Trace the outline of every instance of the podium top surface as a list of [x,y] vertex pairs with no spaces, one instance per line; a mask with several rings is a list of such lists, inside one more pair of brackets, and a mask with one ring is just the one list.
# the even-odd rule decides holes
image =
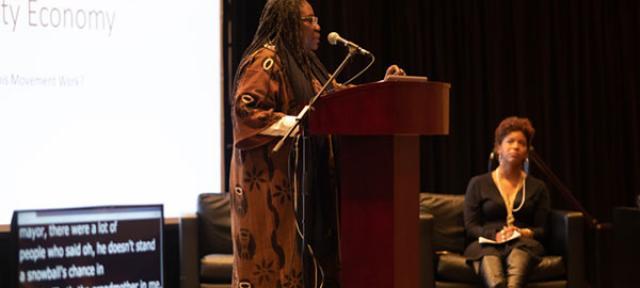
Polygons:
[[417,81],[387,81],[370,83],[342,90],[320,97],[316,103],[313,111],[309,117],[309,126],[312,134],[359,135],[447,135],[449,131],[449,96],[450,84],[446,83],[430,81]]

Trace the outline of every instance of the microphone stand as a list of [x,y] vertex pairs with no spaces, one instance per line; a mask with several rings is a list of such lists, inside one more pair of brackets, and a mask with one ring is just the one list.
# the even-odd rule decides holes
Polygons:
[[[565,200],[568,201],[573,208],[579,210],[584,216],[587,227],[591,229],[592,234],[588,235],[585,243],[585,251],[593,251],[590,257],[585,256],[587,262],[604,263],[601,267],[606,267],[611,264],[611,260],[606,254],[605,249],[610,248],[612,230],[614,229],[611,223],[602,223],[584,208],[571,192],[551,170],[534,150],[529,151],[529,158],[542,172],[548,179],[554,187],[558,189]],[[595,276],[589,277],[585,274],[584,281],[587,282],[595,281],[597,287],[607,275],[612,271],[606,271],[602,272],[601,269],[594,268]],[[592,286],[587,283],[587,288]],[[586,273],[589,273],[590,269],[587,269]]]
[[573,195],[569,189],[559,179],[545,163],[539,155],[532,148],[529,153],[529,157],[534,164],[539,167],[541,171],[548,179],[552,184],[552,185],[558,189],[565,200],[569,202],[572,207],[582,212],[587,221],[586,221],[589,226],[594,227],[599,227],[599,221],[589,213]]
[[[308,197],[310,193],[311,180],[309,163],[311,146],[309,142],[309,138],[305,129],[301,126],[302,136],[302,172],[301,187],[302,215],[302,220],[300,221],[302,224],[302,248],[301,246],[302,264],[304,268],[307,264],[305,260],[304,253],[308,246],[307,233],[306,234],[307,222],[307,216],[309,204]],[[342,71],[348,62],[357,51],[354,47],[349,47],[349,52],[342,62],[326,82],[323,86],[309,102],[300,112],[295,119],[295,123],[289,129],[274,147],[272,150],[272,154],[276,153],[280,150],[284,143],[297,127],[302,125],[302,120],[305,119],[308,113],[313,110],[313,106],[322,94]],[[312,251],[310,249],[311,257],[316,258]],[[319,271],[323,271],[321,267]]]
[[348,62],[351,58],[357,51],[354,47],[349,47],[349,53],[330,77],[323,86],[309,102],[299,113],[296,117],[294,125],[286,132],[272,150],[272,153],[277,153],[281,148],[288,137],[292,134],[296,127],[300,125],[302,121],[313,107],[314,104],[321,95],[328,87],[331,83],[342,71]]

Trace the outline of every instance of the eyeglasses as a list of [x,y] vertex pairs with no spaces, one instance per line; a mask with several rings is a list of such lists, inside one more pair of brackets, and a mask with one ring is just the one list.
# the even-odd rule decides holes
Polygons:
[[318,23],[319,18],[316,16],[303,16],[305,17],[301,17],[301,20],[308,23],[312,25],[317,25]]

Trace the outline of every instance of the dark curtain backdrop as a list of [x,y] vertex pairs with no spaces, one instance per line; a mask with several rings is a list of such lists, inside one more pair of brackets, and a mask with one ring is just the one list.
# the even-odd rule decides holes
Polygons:
[[[493,145],[493,131],[501,119],[514,115],[530,118],[537,130],[533,143],[536,151],[588,212],[602,222],[611,222],[613,206],[635,206],[635,198],[640,192],[640,97],[640,0],[396,0],[392,1],[338,0],[311,1],[319,18],[324,37],[333,30],[376,54],[377,63],[356,82],[364,83],[381,79],[388,64],[399,64],[411,75],[427,75],[431,80],[451,83],[450,106],[450,136],[424,137],[421,141],[421,191],[455,194],[463,194],[470,177],[487,171],[487,157]],[[225,78],[230,82],[243,50],[252,38],[264,0],[254,1],[225,0],[227,54]],[[611,287],[611,271],[617,263],[610,258],[612,226],[602,225],[585,230],[588,280],[593,287]],[[344,48],[331,46],[324,42],[317,53],[331,71],[335,69],[345,54]],[[554,207],[574,209],[536,166],[532,166],[532,174],[546,180],[550,187]],[[345,71],[345,75],[353,75],[367,63],[360,57]],[[230,158],[231,134],[227,110],[226,119],[226,160]]]
[[[422,190],[441,193],[462,194],[470,177],[487,171],[487,158],[493,144],[493,131],[502,118],[513,115],[531,118],[537,132],[532,144],[537,152],[588,211],[601,221],[610,221],[613,207],[634,205],[636,196],[640,191],[640,104],[638,98],[640,78],[640,2],[635,0],[532,0],[526,1],[418,0],[371,1],[359,0],[311,1],[320,20],[323,42],[318,53],[330,70],[334,69],[347,52],[342,48],[328,45],[324,39],[329,32],[336,31],[374,53],[377,58],[376,64],[356,82],[362,83],[381,79],[388,64],[399,64],[411,75],[427,75],[431,80],[451,83],[450,108],[450,136],[424,137],[421,142]],[[242,52],[252,38],[264,1],[228,1],[225,6],[228,42],[226,79],[229,84]],[[555,207],[571,208],[554,187],[550,187]],[[351,76],[366,63],[364,59],[357,59],[345,73]],[[227,113],[226,152],[230,152],[231,138]],[[531,173],[545,180],[539,169],[534,166]]]

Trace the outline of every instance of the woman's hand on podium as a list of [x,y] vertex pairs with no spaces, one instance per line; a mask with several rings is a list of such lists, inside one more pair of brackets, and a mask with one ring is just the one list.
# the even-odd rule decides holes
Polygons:
[[385,75],[385,80],[390,76],[395,76],[393,75],[402,76],[406,75],[405,71],[397,65],[393,64],[395,65],[390,65],[387,69]]

